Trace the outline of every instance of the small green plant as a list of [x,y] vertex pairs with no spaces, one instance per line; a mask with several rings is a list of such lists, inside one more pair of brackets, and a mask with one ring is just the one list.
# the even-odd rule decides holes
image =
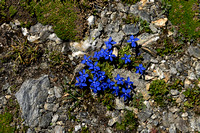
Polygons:
[[82,127],[81,133],[89,133],[89,128],[87,127]]
[[164,98],[165,96],[169,91],[167,87],[169,86],[164,82],[166,81],[162,80],[155,80],[150,84],[150,88],[149,86],[151,96],[155,101],[155,102],[161,106],[164,106],[165,104]]
[[189,107],[187,108],[192,108],[196,106],[196,107],[199,106],[200,106],[200,88],[196,86],[195,88],[190,88],[186,89],[186,91],[184,93],[185,97],[186,95],[187,100],[188,101],[184,102],[184,106]]
[[136,118],[134,113],[130,111],[126,111],[124,117],[123,116],[121,124],[119,123],[116,124],[116,128],[119,130],[124,130],[124,131],[128,129],[132,131],[136,131],[137,125],[138,125],[138,121],[137,118]]
[[11,18],[12,17],[17,13],[17,10],[15,6],[11,5],[9,8],[9,12]]
[[67,63],[67,59],[66,58],[61,52],[53,51],[50,55],[49,57],[50,61],[50,63],[51,67],[58,66],[63,67],[69,65],[69,63]]
[[107,92],[106,91],[104,96],[103,94],[100,98],[99,96],[99,100],[98,98],[99,102],[102,102],[104,106],[106,106],[108,110],[110,110],[114,109],[115,105],[114,102],[115,96],[114,98],[113,94]]
[[141,0],[122,0],[123,3],[131,4],[132,5],[140,1]]
[[2,114],[0,114],[0,132],[3,133],[14,133],[15,129],[15,127],[11,127],[10,124],[13,120],[13,117],[11,113],[7,112],[6,112]]
[[11,49],[6,55],[7,56],[0,58],[3,60],[4,58],[8,60],[7,61],[10,59],[14,59],[17,64],[29,65],[33,63],[34,61],[35,63],[40,56],[41,56],[42,52],[40,49],[41,48],[37,45],[30,45],[27,41],[27,40],[24,42],[17,42],[17,45],[11,45],[12,48]]
[[144,109],[146,107],[144,103],[143,104],[144,101],[143,96],[140,92],[139,94],[136,94],[133,98],[132,102],[132,106],[139,109],[140,110]]
[[176,53],[176,51],[178,51],[182,49],[182,45],[178,44],[179,45],[175,45],[172,40],[172,38],[166,37],[164,37],[163,40],[159,40],[158,43],[161,44],[161,47],[158,47],[156,48],[157,54],[163,57],[163,56]]

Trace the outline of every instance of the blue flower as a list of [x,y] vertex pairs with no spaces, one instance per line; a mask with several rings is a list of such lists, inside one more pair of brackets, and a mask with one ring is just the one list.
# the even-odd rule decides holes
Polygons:
[[117,97],[119,94],[119,86],[115,86],[113,87],[114,91],[113,90],[112,94],[116,94]]
[[104,83],[101,83],[101,87],[103,91],[107,88],[108,88],[108,84],[106,82],[102,82]]
[[92,56],[86,57],[88,56],[84,55],[84,60],[80,63],[85,64],[86,63],[89,67],[89,64],[93,63],[92,62],[89,58]]
[[140,64],[138,65],[140,66],[136,66],[136,73],[144,74],[143,73],[143,71],[147,70],[142,66],[144,65]]
[[89,66],[88,70],[89,69],[90,70],[99,71],[101,69],[97,66],[98,62],[93,63],[95,64],[90,63]]
[[79,74],[80,74],[79,78],[80,78],[82,82],[85,82],[87,77],[89,76],[86,72],[85,74],[85,70],[84,68],[82,73],[80,70]]
[[107,79],[108,86],[111,90],[115,84],[115,82],[109,79]]
[[98,52],[94,52],[94,54],[93,58],[96,58],[98,61],[100,58],[100,56]]
[[117,80],[117,84],[122,84],[123,86],[123,79],[125,78],[121,77],[120,77],[119,73],[116,78],[115,76],[115,80]]
[[119,97],[124,97],[124,102],[127,98],[128,96],[130,99],[131,96],[129,94],[131,90],[129,89],[125,90],[127,89],[122,88],[122,90],[123,94]]
[[133,82],[131,82],[129,77],[128,76],[126,81],[125,79],[125,83],[126,87],[127,88],[131,87],[132,89],[132,86]]
[[113,54],[112,55],[112,50],[109,51],[107,50],[104,55],[104,56],[106,60],[110,59],[110,61],[113,61],[113,57],[117,57]]
[[138,38],[134,38],[133,34],[132,36],[131,34],[130,39],[131,40],[127,40],[128,43],[132,43],[131,44],[132,47],[136,47],[136,45],[135,41],[138,41],[140,39]]
[[112,42],[112,38],[111,36],[107,42],[105,42],[107,49],[112,49],[112,45],[117,43],[113,41]]
[[97,74],[99,74],[98,77],[99,77],[99,81],[101,81],[105,79],[106,77],[105,72],[103,71],[101,71]]
[[131,62],[131,60],[129,59],[131,56],[132,55],[127,55],[125,54],[123,55],[125,56],[120,59],[125,60],[125,65],[127,62]]
[[82,80],[80,80],[77,76],[76,79],[78,81],[75,85],[75,86],[79,86],[81,89],[87,86],[87,84]]
[[100,83],[97,79],[98,78],[94,76],[92,81],[90,78],[89,81],[89,82],[93,82],[90,84],[90,87],[93,91],[94,93],[98,93],[96,92],[101,90]]

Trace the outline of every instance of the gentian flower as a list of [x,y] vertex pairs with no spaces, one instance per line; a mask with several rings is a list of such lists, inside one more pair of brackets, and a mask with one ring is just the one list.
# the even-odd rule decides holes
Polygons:
[[119,94],[119,86],[115,86],[113,87],[114,91],[113,90],[112,94],[116,94],[117,97]]
[[113,57],[117,57],[113,54],[112,55],[112,50],[109,51],[107,50],[104,55],[104,56],[106,60],[110,59],[110,61],[113,61]]
[[136,66],[136,73],[144,74],[143,73],[143,71],[147,70],[142,66],[144,65],[140,64],[138,65],[140,66]]
[[98,61],[100,58],[100,56],[98,52],[95,52],[93,58],[96,58]]
[[132,55],[128,55],[124,54],[124,57],[120,58],[125,61],[125,65],[127,62],[131,62],[131,60],[129,59],[131,56]]
[[84,68],[82,73],[81,71],[79,72],[80,76],[79,78],[80,78],[82,82],[85,82],[87,77],[89,77],[89,76],[86,72],[85,74],[85,70]]
[[120,77],[119,73],[116,78],[115,76],[115,80],[117,80],[117,84],[122,84],[123,86],[123,79],[125,78],[121,77]]
[[110,80],[111,79],[107,79],[108,86],[111,90],[115,84],[115,82]]
[[130,99],[131,96],[129,94],[131,90],[129,89],[125,90],[127,89],[122,88],[122,90],[123,94],[119,97],[124,97],[124,102],[127,98],[128,96]]
[[107,88],[108,88],[108,84],[106,82],[102,82],[104,83],[101,83],[101,87],[103,91]]
[[79,79],[81,77],[78,78],[77,76],[76,79],[78,81],[75,85],[75,86],[79,86],[82,90],[82,88],[87,86],[87,85],[83,80]]
[[112,38],[111,36],[107,42],[105,42],[107,49],[112,49],[112,45],[117,43],[113,41],[112,42]]
[[90,63],[89,66],[88,70],[89,69],[90,70],[99,71],[101,69],[97,66],[98,62],[93,63],[95,64]]
[[100,71],[98,77],[99,75],[99,81],[101,81],[105,79],[106,77],[105,72],[104,71]]
[[104,52],[106,51],[102,48],[98,53],[99,57],[104,57]]
[[126,88],[132,87],[131,88],[133,87],[131,85],[134,83],[132,82],[131,82],[129,77],[128,76],[126,81],[125,79],[125,82]]
[[131,44],[132,47],[136,47],[136,45],[135,41],[138,41],[140,39],[138,38],[134,38],[133,34],[132,36],[131,34],[130,39],[131,40],[127,40],[128,43],[132,43]]
[[80,63],[85,64],[86,63],[89,67],[89,64],[93,63],[92,62],[89,58],[92,56],[86,57],[88,56],[84,55],[84,60]]
[[97,79],[98,78],[94,76],[92,81],[90,78],[89,81],[89,82],[93,82],[90,84],[90,87],[93,91],[95,94],[96,92],[101,90],[100,83]]

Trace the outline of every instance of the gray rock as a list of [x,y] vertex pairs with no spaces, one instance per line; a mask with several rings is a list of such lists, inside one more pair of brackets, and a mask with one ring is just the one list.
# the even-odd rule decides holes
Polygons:
[[59,117],[58,114],[55,114],[52,119],[52,123],[58,122],[57,121]]
[[182,72],[184,70],[184,66],[182,62],[181,61],[177,61],[176,64],[176,69],[180,72]]
[[60,38],[59,39],[55,33],[53,33],[49,35],[48,38],[48,39],[56,42],[56,44],[61,44],[62,42],[62,40]]
[[54,131],[56,133],[64,133],[64,131],[63,127],[59,126],[55,126]]
[[174,96],[178,95],[179,93],[179,91],[177,90],[172,89],[171,91],[170,89],[170,93]]
[[106,127],[106,133],[112,133],[112,128],[108,127],[107,129]]
[[135,34],[139,33],[139,28],[138,24],[126,24],[128,25],[123,25],[122,28],[123,32],[127,35],[137,35]]
[[150,45],[155,42],[159,39],[159,34],[154,34],[144,33],[140,35],[136,38],[138,38],[141,39],[137,41],[138,45],[146,46]]
[[199,59],[200,59],[200,51],[199,47],[195,46],[190,46],[188,49],[188,51],[191,57],[192,56],[193,56]]
[[153,33],[157,33],[158,31],[158,29],[151,23],[149,26],[149,27]]
[[111,23],[113,24],[108,24],[105,28],[105,33],[106,31],[108,35],[112,33],[115,33],[119,31],[119,24],[117,23]]
[[124,101],[123,103],[120,99],[116,98],[115,101],[116,107],[114,108],[119,109],[124,109],[125,108]]
[[117,7],[119,11],[124,12],[125,12],[125,8],[123,4],[121,3],[117,3]]
[[31,79],[24,82],[19,90],[15,95],[22,111],[22,116],[27,124],[31,127],[33,127],[37,126],[38,122],[38,117],[40,117],[38,105],[43,104],[44,104],[45,101],[48,95],[48,90],[50,86],[50,81],[49,83],[48,75],[44,75],[46,76],[41,77],[38,79]]
[[197,79],[195,74],[193,73],[195,72],[189,71],[188,72],[188,79],[193,80]]
[[75,132],[79,131],[81,129],[81,125],[79,124],[80,125],[76,125],[75,128]]
[[169,128],[169,133],[176,133],[176,126],[173,124],[171,124]]
[[101,31],[100,33],[98,29],[95,29],[91,32],[90,37],[91,35],[91,39],[95,40],[97,38],[101,35]]
[[43,114],[41,118],[39,123],[39,127],[43,128],[47,128],[51,122],[53,113],[52,112],[48,112],[50,113]]
[[45,103],[44,108],[44,109],[49,111],[53,111],[54,104],[52,103]]
[[112,39],[116,42],[119,43],[121,42],[124,36],[124,33],[121,31],[117,33],[115,32],[111,34]]
[[56,99],[57,98],[53,95],[49,95],[47,98],[47,102],[49,103],[53,103]]
[[196,121],[196,128],[199,133],[200,131],[200,116],[197,117],[195,123]]
[[21,31],[22,29],[22,33],[25,37],[26,36],[28,35],[28,31],[27,28],[23,28],[22,26]]
[[131,13],[135,15],[136,16],[139,14],[138,5],[134,4],[136,5],[132,5],[130,8],[129,13]]
[[199,77],[200,75],[200,63],[197,63],[196,68],[195,66],[196,73]]
[[150,23],[151,19],[150,20],[150,16],[147,12],[143,11],[140,11],[139,13],[139,17],[144,20]]
[[56,98],[60,98],[61,97],[63,92],[62,88],[55,86],[54,85],[54,90]]
[[177,129],[178,129],[182,132],[188,132],[189,125],[188,125],[186,121],[178,117],[175,121]]
[[35,133],[34,129],[28,128],[27,132],[25,133]]
[[168,118],[168,114],[165,110],[163,113],[162,120],[163,126],[168,127],[169,127],[170,124]]
[[102,32],[101,31],[103,30],[103,24],[102,23],[98,23],[98,31]]
[[176,75],[177,73],[177,72],[176,68],[172,67],[170,69],[170,73]]
[[142,122],[146,121],[147,119],[151,117],[152,113],[152,110],[150,110],[146,109],[142,111],[138,114],[138,119]]
[[117,12],[113,12],[110,17],[112,21],[115,21],[118,15]]
[[119,115],[118,117],[115,117],[109,120],[108,123],[109,126],[113,126],[116,122],[121,123],[121,119]]

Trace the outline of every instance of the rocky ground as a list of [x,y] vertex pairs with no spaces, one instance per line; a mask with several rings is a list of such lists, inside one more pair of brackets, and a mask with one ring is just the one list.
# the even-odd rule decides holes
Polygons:
[[[145,1],[141,1],[133,5],[123,4],[117,0],[105,6],[96,6],[97,12],[95,16],[91,15],[86,16],[88,23],[88,29],[89,33],[85,35],[85,39],[79,42],[66,42],[58,38],[50,25],[35,24],[28,29],[20,26],[20,22],[16,19],[7,24],[5,23],[0,26],[0,55],[1,59],[0,64],[0,114],[7,112],[12,114],[12,121],[6,126],[10,129],[2,132],[26,132],[30,133],[41,132],[53,132],[57,133],[66,132],[106,132],[110,133],[119,132],[149,132],[153,133],[160,132],[168,132],[172,133],[181,132],[200,132],[200,61],[200,46],[198,41],[193,40],[181,43],[177,38],[178,34],[175,28],[168,19],[161,7],[161,3],[155,0]],[[116,56],[119,56],[120,49],[126,46],[128,40],[131,34],[140,39],[137,43],[140,47],[139,52],[142,58],[141,63],[146,66],[146,70],[143,76],[125,68],[119,69],[114,67],[111,74],[114,78],[118,74],[125,78],[129,77],[136,87],[131,101],[124,101],[123,98],[94,95],[89,89],[84,90],[74,86],[78,72],[85,67],[81,62],[83,55],[93,55],[93,51],[98,51],[106,45],[103,43],[111,37],[117,43],[114,46]],[[160,49],[164,51],[163,44],[167,37],[167,42],[174,44],[172,53],[167,55],[163,55],[155,49]],[[155,88],[160,85],[161,92],[157,92]],[[140,17],[132,19],[132,14]],[[0,124],[4,122],[3,116]],[[163,92],[165,88],[168,93]],[[124,116],[128,114],[128,118]],[[156,98],[161,96],[161,99]]]

